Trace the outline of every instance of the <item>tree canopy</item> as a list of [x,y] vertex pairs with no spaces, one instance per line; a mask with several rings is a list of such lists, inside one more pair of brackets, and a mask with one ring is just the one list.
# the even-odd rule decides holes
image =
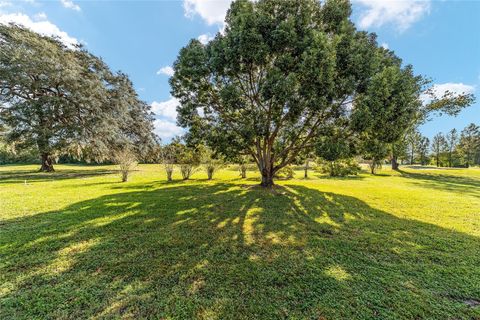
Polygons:
[[[171,80],[172,93],[180,102],[178,123],[189,130],[187,139],[203,141],[226,155],[247,154],[254,159],[262,175],[262,186],[271,186],[276,172],[293,161],[300,151],[315,146],[327,126],[350,132],[354,135],[373,135],[376,140],[393,143],[423,112],[420,96],[427,82],[424,78],[414,75],[412,66],[402,66],[402,61],[391,52],[378,46],[375,35],[357,30],[350,20],[351,6],[348,0],[328,0],[321,3],[315,0],[257,1],[238,0],[233,2],[227,14],[225,30],[205,45],[194,39],[181,50],[174,66],[175,73]],[[434,98],[430,108],[440,110],[450,103]]]
[[126,75],[120,72],[112,73],[104,62],[79,46],[68,47],[57,39],[40,35],[18,25],[0,25],[0,120],[8,129],[6,136],[7,141],[23,147],[35,146],[41,155],[42,170],[53,171],[52,157],[57,154],[66,153],[95,159],[111,157],[111,150],[129,147],[138,150],[147,146],[153,141],[153,117],[149,106],[138,98],[131,82]]

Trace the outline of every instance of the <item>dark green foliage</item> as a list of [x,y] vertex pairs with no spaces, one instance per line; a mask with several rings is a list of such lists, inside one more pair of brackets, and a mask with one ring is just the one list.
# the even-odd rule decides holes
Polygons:
[[215,173],[220,169],[226,166],[226,163],[223,156],[214,153],[213,150],[208,147],[203,145],[199,145],[198,147],[202,158],[201,161],[203,166],[204,166],[207,173],[208,180],[212,180]]
[[472,123],[466,127],[462,130],[458,146],[460,155],[462,156],[464,165],[468,167],[473,164],[480,164],[480,127]]
[[190,147],[186,145],[177,142],[175,145],[177,154],[177,163],[179,164],[181,173],[184,180],[188,180],[194,172],[198,169],[201,164],[203,156],[204,156],[202,147],[198,148],[199,147]]
[[373,139],[366,139],[363,143],[363,159],[367,160],[370,168],[371,174],[375,174],[379,168],[380,170],[385,159],[388,155],[390,150],[389,151],[388,146],[386,143]]
[[295,173],[292,166],[290,165],[289,165],[282,168],[275,174],[275,178],[286,179],[293,179],[295,175]]
[[333,133],[330,135],[324,136],[317,141],[316,150],[316,154],[323,159],[330,162],[349,158],[353,157],[356,153],[356,147],[354,141],[350,140],[344,135],[340,133],[335,134]]
[[349,1],[284,0],[262,0],[255,2],[238,0],[233,2],[227,15],[225,31],[205,46],[195,39],[181,50],[174,65],[175,75],[171,78],[172,94],[180,100],[178,124],[189,129],[188,140],[195,144],[203,141],[229,157],[248,153],[255,161],[262,175],[262,185],[267,187],[273,184],[273,177],[277,171],[295,161],[299,153],[313,147],[327,125],[357,133],[378,131],[382,136],[378,138],[389,143],[402,134],[387,128],[394,126],[403,128],[413,121],[420,107],[418,100],[423,79],[413,75],[411,67],[402,68],[400,60],[391,52],[378,47],[374,34],[357,31],[349,18],[351,10]]
[[405,138],[406,143],[407,147],[407,151],[409,159],[409,164],[414,164],[415,162],[415,156],[417,152],[418,146],[420,142],[421,138],[421,136],[420,132],[416,129],[414,130],[410,130],[407,134]]
[[319,160],[317,168],[321,173],[327,174],[333,177],[342,177],[350,175],[356,175],[362,170],[358,164],[354,159],[350,158],[345,159],[339,159],[332,161],[323,160]]
[[447,140],[446,142],[445,136],[441,133],[437,133],[433,138],[432,143],[432,147],[433,155],[435,159],[435,164],[438,168],[443,163],[442,158],[448,149]]
[[56,39],[44,36],[15,25],[0,25],[0,40],[1,44],[0,59],[0,123],[7,125],[6,141],[15,143],[18,148],[36,148],[41,157],[43,171],[53,171],[53,157],[63,154],[69,154],[81,158],[102,160],[110,158],[112,150],[130,147],[139,153],[152,143],[153,119],[148,105],[139,100],[128,77],[121,73],[112,73],[103,61],[80,47],[69,48]]
[[0,164],[25,163],[38,163],[38,159],[37,152],[34,148],[24,148],[20,149],[16,148],[14,144],[10,144],[6,143],[0,135]]
[[458,160],[458,156],[456,148],[457,148],[458,140],[459,140],[457,130],[454,128],[446,134],[447,150],[447,152],[448,166],[451,167],[455,165],[457,160]]
[[430,147],[430,140],[426,137],[422,136],[419,141],[418,144],[417,149],[420,162],[421,165],[425,165],[429,163],[428,155]]

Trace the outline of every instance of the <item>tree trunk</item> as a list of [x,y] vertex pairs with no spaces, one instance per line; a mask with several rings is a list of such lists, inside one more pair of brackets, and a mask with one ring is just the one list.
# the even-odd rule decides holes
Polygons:
[[439,156],[437,153],[436,158],[436,167],[439,167]]
[[41,167],[39,171],[44,172],[54,172],[53,162],[50,155],[47,153],[42,153],[41,156]]
[[397,157],[395,156],[393,156],[391,160],[391,164],[392,170],[398,170],[399,168],[399,164],[397,160]]
[[305,162],[304,171],[304,178],[307,179],[308,179],[308,175],[309,165],[310,160],[308,158]]
[[173,180],[172,178],[173,170],[169,168],[170,169],[166,169],[167,177],[167,181],[171,181]]
[[269,188],[273,187],[274,184],[273,179],[273,175],[272,173],[268,171],[269,172],[264,171],[262,174],[262,177],[261,186],[265,188]]
[[263,150],[257,145],[257,164],[260,172],[262,176],[262,180],[260,185],[265,188],[271,188],[274,184],[273,179],[276,172],[282,168],[274,165],[274,161],[271,154],[271,145],[270,145]]
[[247,176],[247,168],[245,167],[241,167],[240,171],[241,177],[241,178],[245,179]]

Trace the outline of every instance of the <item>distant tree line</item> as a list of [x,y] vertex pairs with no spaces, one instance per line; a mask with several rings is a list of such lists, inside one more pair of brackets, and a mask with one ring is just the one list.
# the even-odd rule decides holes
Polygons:
[[403,149],[400,152],[405,163],[411,164],[432,165],[439,167],[468,167],[474,165],[480,165],[480,127],[472,122],[459,133],[455,128],[444,134],[441,132],[437,133],[431,141],[426,137],[422,136],[416,129],[407,135],[403,145]]

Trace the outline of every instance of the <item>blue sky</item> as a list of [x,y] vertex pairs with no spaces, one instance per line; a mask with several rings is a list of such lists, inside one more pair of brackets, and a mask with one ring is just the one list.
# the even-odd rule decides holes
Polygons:
[[[223,27],[223,17],[229,5],[229,0],[124,1],[36,0],[0,0],[0,23],[15,21],[41,33],[58,35],[66,42],[81,42],[95,55],[101,56],[114,70],[122,70],[130,76],[141,98],[150,103],[156,115],[156,132],[165,140],[183,132],[175,124],[177,102],[170,97],[168,81],[171,66],[181,48],[192,38],[199,38],[205,42]],[[353,0],[353,20],[359,29],[377,32],[379,43],[395,51],[406,63],[413,64],[416,73],[429,76],[440,94],[443,90],[472,92],[480,97],[480,1],[384,0]],[[461,129],[472,122],[480,125],[480,100],[455,118],[449,117],[434,118],[421,128],[422,133],[430,137],[440,131],[445,132],[453,128]]]

